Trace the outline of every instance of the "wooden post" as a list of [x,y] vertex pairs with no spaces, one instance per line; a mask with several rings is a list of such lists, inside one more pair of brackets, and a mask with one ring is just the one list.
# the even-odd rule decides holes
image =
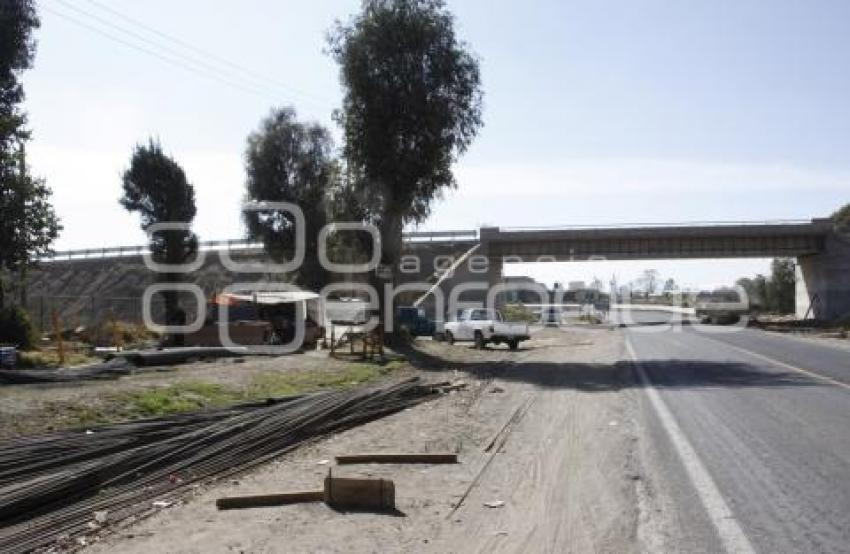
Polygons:
[[52,311],[52,319],[54,334],[57,341],[58,364],[62,368],[65,364],[65,357],[64,344],[60,327],[58,315],[54,307]]
[[323,490],[309,491],[237,497],[230,497],[220,498],[216,500],[216,507],[221,510],[275,506],[305,502],[319,502],[324,500],[325,494]]
[[113,345],[119,350],[121,350],[123,346],[123,340],[119,331],[116,320],[114,310],[110,309],[110,321],[112,328],[112,341]]

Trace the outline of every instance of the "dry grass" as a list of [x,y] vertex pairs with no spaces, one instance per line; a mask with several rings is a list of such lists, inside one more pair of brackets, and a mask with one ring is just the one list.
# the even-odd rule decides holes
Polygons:
[[292,395],[320,390],[349,388],[375,381],[408,365],[404,362],[396,361],[382,365],[365,363],[349,363],[342,369],[336,368],[325,371],[307,370],[262,373],[243,385],[234,384],[228,385],[200,380],[182,380],[168,385],[151,387],[138,390],[106,394],[96,406],[90,403],[65,405],[61,419],[54,427],[77,427],[167,415],[211,408],[223,407],[237,403]]
[[[51,349],[42,350],[18,352],[17,359],[17,367],[22,368],[55,368],[60,366],[58,351]],[[65,355],[65,362],[63,367],[71,367],[95,362],[100,360],[87,354],[86,352],[73,349],[69,349]]]

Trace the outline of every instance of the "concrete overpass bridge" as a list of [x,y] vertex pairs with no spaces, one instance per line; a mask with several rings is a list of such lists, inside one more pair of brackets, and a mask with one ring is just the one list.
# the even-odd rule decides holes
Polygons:
[[832,229],[830,220],[813,220],[804,222],[730,223],[718,223],[655,225],[647,224],[619,227],[577,227],[557,229],[543,228],[502,229],[495,227],[481,228],[480,237],[488,256],[495,258],[509,258],[515,255],[530,261],[544,256],[559,261],[575,261],[599,259],[622,260],[697,258],[796,257],[818,254],[825,249],[825,242]]
[[761,257],[788,257],[797,259],[797,311],[799,318],[809,314],[819,319],[836,319],[850,316],[850,238],[837,235],[830,219],[814,219],[807,221],[783,221],[751,223],[704,223],[610,227],[537,228],[509,229],[487,227],[480,230],[481,254],[487,256],[491,263],[550,261],[676,259],[748,258]]
[[[850,237],[839,236],[834,232],[831,220],[823,219],[756,222],[710,222],[552,228],[512,228],[484,227],[479,230],[477,240],[457,235],[456,239],[408,245],[408,252],[414,253],[424,245],[433,256],[435,266],[440,267],[439,258],[445,258],[447,250],[459,255],[468,251],[470,245],[479,244],[467,265],[480,264],[480,258],[485,258],[488,265],[485,279],[491,284],[501,281],[503,264],[564,261],[749,258],[787,257],[796,259],[797,316],[829,320],[850,317]],[[473,271],[465,264],[455,269],[455,275],[446,281],[446,295],[453,285],[470,280],[482,280],[482,273]],[[422,267],[428,267],[431,260],[421,259]]]
[[[501,281],[504,263],[600,260],[691,259],[777,257],[789,257],[797,259],[797,311],[800,318],[808,314],[820,319],[834,319],[850,316],[850,239],[836,235],[829,219],[814,219],[809,221],[727,222],[552,228],[508,228],[488,227],[472,230],[405,233],[404,248],[400,274],[403,282],[421,281],[432,282],[453,266],[452,275],[444,280],[441,287],[446,298],[455,285],[470,281],[485,281],[492,285]],[[66,268],[77,265],[110,267],[120,263],[144,271],[140,256],[147,251],[145,245],[57,252],[49,261]],[[227,250],[241,257],[262,257],[262,244],[245,240],[203,241],[201,249],[209,252]],[[454,264],[458,257],[469,254],[474,247],[474,253],[464,263]],[[216,271],[216,283],[225,278],[221,271]],[[42,265],[42,272],[52,273],[48,263]]]

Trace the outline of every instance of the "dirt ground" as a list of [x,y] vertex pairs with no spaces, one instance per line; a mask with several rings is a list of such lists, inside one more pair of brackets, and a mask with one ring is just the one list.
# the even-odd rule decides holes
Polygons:
[[[177,553],[244,552],[619,552],[641,551],[640,470],[637,458],[635,403],[631,369],[623,362],[622,338],[617,331],[588,328],[541,330],[516,353],[501,347],[478,351],[466,346],[423,341],[416,346],[418,372],[436,380],[459,379],[469,384],[466,389],[314,443],[234,479],[198,488],[184,501],[137,522],[107,531],[86,548],[86,552]],[[225,496],[317,489],[330,468],[336,476],[369,476],[394,480],[398,514],[340,513],[320,503],[217,512],[214,499]],[[334,455],[359,452],[458,452],[461,463],[454,465],[334,465]]]

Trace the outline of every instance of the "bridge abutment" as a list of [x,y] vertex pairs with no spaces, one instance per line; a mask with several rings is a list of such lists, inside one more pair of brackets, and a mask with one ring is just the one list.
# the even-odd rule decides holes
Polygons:
[[821,253],[797,257],[796,280],[796,316],[800,319],[808,318],[828,321],[841,320],[850,318],[850,239],[831,233],[825,237],[824,248]]

